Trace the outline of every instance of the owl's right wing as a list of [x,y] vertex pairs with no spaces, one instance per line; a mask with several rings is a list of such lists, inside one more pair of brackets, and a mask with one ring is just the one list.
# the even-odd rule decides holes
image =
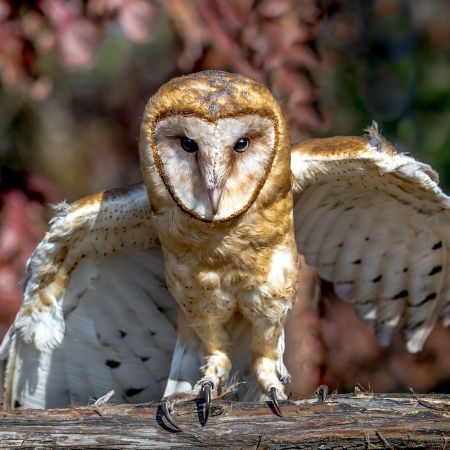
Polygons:
[[3,371],[3,402],[5,407],[24,406],[34,408],[62,407],[71,404],[86,405],[89,401],[115,390],[114,400],[120,402],[144,402],[161,398],[169,373],[170,363],[176,340],[177,305],[169,293],[165,284],[163,257],[145,186],[139,184],[106,192],[79,201],[71,205],[63,204],[51,223],[50,229],[28,262],[23,304],[1,347],[0,358],[8,358]]

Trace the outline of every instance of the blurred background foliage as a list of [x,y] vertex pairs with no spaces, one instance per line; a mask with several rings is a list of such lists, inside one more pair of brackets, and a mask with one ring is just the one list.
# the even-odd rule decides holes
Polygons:
[[266,83],[284,107],[293,142],[306,137],[361,133],[375,119],[386,136],[400,148],[431,164],[439,171],[444,189],[450,191],[450,2],[443,0],[54,0],[20,1],[0,0],[0,308],[1,334],[13,318],[21,300],[21,281],[24,276],[24,264],[45,231],[50,212],[47,204],[76,198],[97,191],[140,180],[137,146],[140,119],[147,100],[161,84],[176,75],[206,69],[222,69],[241,73]]

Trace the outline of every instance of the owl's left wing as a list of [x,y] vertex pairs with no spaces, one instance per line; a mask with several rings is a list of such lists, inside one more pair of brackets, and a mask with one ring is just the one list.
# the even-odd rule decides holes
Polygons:
[[439,189],[437,175],[430,167],[396,151],[378,132],[374,125],[365,137],[338,137],[306,141],[292,149],[291,169],[293,176],[295,234],[299,251],[305,258],[307,263],[317,268],[322,278],[333,283],[338,296],[353,303],[361,319],[374,324],[379,344],[388,345],[396,328],[402,328],[407,342],[408,351],[419,352],[433,327],[441,319],[446,326],[450,325],[450,198]]

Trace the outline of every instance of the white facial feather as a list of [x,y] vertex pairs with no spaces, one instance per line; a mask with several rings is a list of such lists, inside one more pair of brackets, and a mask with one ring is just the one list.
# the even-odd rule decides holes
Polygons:
[[[275,137],[274,126],[270,119],[254,115],[247,115],[236,118],[223,118],[212,124],[197,117],[174,115],[160,121],[155,132],[157,150],[162,162],[165,181],[177,201],[186,209],[208,219],[219,219],[226,218],[243,209],[255,198],[262,179],[266,174],[274,150]],[[217,214],[213,214],[207,190],[219,185],[223,191]],[[180,139],[183,135],[195,141],[199,148],[198,152],[192,153],[187,152],[181,147]],[[234,146],[239,139],[244,137],[250,138],[250,146],[240,154],[234,150]]]

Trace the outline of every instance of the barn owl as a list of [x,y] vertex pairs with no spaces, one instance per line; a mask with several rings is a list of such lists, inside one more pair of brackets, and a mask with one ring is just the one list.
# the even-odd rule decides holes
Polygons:
[[60,205],[49,230],[29,260],[22,307],[3,342],[0,354],[3,359],[3,402],[6,407],[46,408],[85,403],[114,389],[116,402],[143,402],[163,398],[164,413],[173,427],[172,408],[181,392],[205,397],[207,418],[212,396],[233,377],[248,380],[239,398],[270,398],[279,414],[278,400],[286,398],[283,383],[290,377],[283,363],[284,343],[283,326],[297,291],[298,253],[319,270],[320,277],[333,283],[338,296],[353,303],[361,319],[373,323],[380,345],[389,345],[395,329],[402,328],[409,352],[419,352],[434,325],[440,320],[450,325],[450,272],[447,265],[450,241],[450,199],[439,189],[437,175],[430,167],[400,153],[372,127],[365,137],[339,137],[309,140],[291,147],[282,111],[270,92],[261,84],[240,75],[211,71],[175,78],[162,86],[147,104],[141,125],[140,152],[143,183],[97,194],[70,204]]

